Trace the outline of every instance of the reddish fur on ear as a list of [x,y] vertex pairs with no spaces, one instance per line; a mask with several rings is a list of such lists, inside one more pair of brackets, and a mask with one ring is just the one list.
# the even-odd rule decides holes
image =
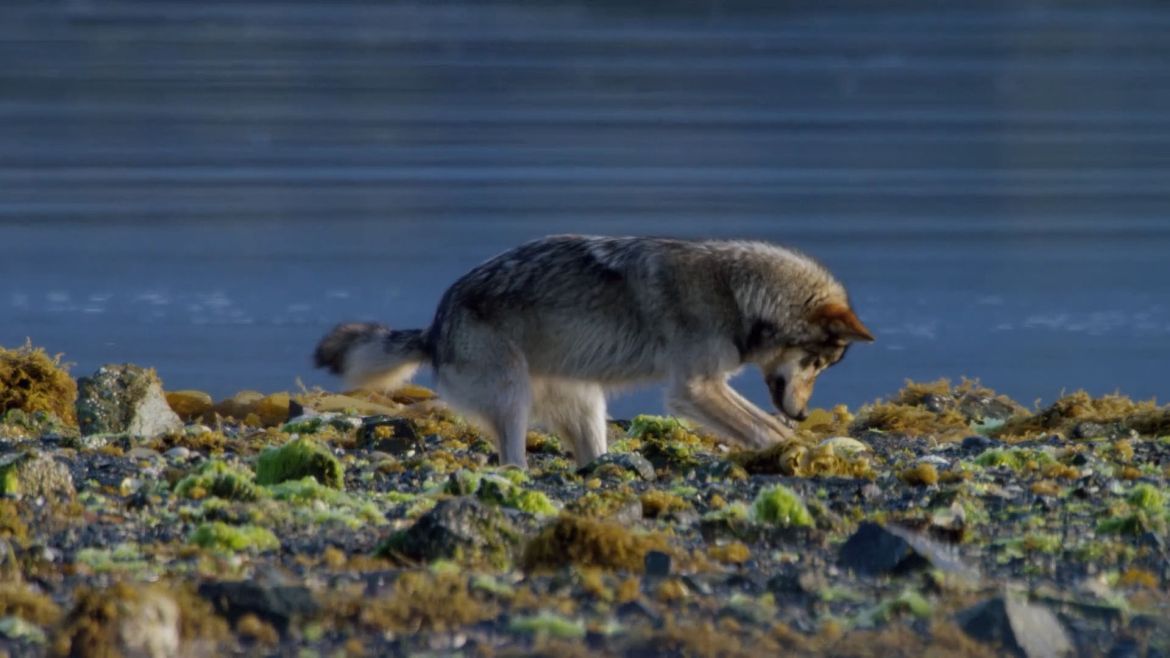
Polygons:
[[809,318],[812,323],[821,325],[825,331],[846,341],[859,341],[873,342],[875,339],[871,332],[864,326],[853,311],[848,306],[838,303],[827,303],[815,309]]

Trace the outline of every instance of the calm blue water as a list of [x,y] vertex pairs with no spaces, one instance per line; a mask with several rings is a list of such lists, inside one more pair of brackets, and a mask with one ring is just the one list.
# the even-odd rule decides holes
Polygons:
[[[318,336],[339,319],[377,319],[401,326],[424,326],[445,286],[472,265],[522,240],[549,233],[575,232],[767,238],[800,247],[827,263],[850,288],[860,315],[879,337],[823,377],[813,403],[860,403],[895,391],[905,379],[972,376],[1027,403],[1077,388],[1166,399],[1170,333],[1170,11],[1155,4],[951,4],[795,3],[782,10],[721,3],[663,4],[663,11],[584,2],[525,4],[443,3],[6,1],[0,20],[0,345],[32,341],[65,355],[78,375],[121,360],[157,367],[169,388],[202,388],[222,397],[240,389],[280,390],[332,382],[310,369],[308,356]],[[611,408],[617,417],[661,408],[653,390],[617,398]],[[747,373],[740,387],[763,404],[764,389]]]

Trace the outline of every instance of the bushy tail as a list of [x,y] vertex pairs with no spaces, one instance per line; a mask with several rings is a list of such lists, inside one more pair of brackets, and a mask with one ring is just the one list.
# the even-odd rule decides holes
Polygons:
[[424,330],[393,330],[384,325],[373,323],[345,323],[337,326],[320,341],[314,353],[315,365],[343,378],[347,386],[375,389],[391,389],[402,384],[412,376],[420,364],[431,357]]

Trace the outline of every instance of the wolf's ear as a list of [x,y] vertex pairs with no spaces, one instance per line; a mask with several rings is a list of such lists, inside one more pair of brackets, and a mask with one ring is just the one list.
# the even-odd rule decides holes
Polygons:
[[819,325],[829,334],[847,342],[860,341],[873,342],[875,339],[871,332],[864,326],[853,311],[848,306],[838,303],[827,303],[814,310],[810,317],[811,322]]

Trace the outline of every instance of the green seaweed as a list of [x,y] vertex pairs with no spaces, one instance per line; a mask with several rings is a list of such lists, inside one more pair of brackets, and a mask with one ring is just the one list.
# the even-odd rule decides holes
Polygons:
[[237,552],[242,551],[253,551],[260,552],[279,549],[281,544],[279,540],[270,530],[252,525],[235,526],[220,522],[203,523],[191,534],[189,541],[195,545],[214,550]]
[[271,485],[290,480],[297,480],[307,476],[312,476],[323,485],[338,489],[344,488],[344,469],[340,462],[324,445],[307,438],[298,438],[287,443],[279,448],[266,448],[259,456],[256,469],[256,483],[263,485]]
[[754,522],[784,527],[811,527],[814,523],[813,519],[799,494],[782,485],[777,485],[760,491],[751,506],[750,517]]

